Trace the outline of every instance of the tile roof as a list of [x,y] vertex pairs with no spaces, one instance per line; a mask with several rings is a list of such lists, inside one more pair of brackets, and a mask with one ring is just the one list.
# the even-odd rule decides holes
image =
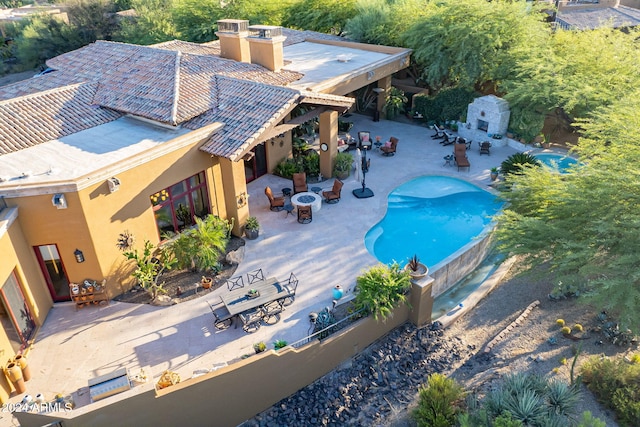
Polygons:
[[[224,123],[223,129],[202,146],[202,151],[236,160],[249,150],[263,132],[278,123],[298,103],[319,104],[345,110],[354,102],[349,98],[297,90],[285,87],[302,78],[304,74],[288,70],[272,72],[259,65],[239,62],[218,57],[219,49],[214,43],[200,45],[181,41],[171,41],[152,46],[142,46],[102,41],[98,42],[48,60],[46,65],[58,71],[49,74],[0,88],[0,155],[9,153],[112,121],[126,113],[164,123],[195,129],[216,122]],[[285,30],[292,42],[305,40],[308,36],[321,37],[320,33]]]
[[277,85],[285,85],[302,77],[300,73],[290,71],[272,72],[259,65],[244,63],[204,54],[184,53],[176,49],[184,46],[192,50],[193,44],[180,42],[166,43],[161,47],[150,47],[111,42],[99,41],[82,48],[59,56],[47,61],[48,66],[93,81],[100,81],[100,86],[95,101],[99,105],[172,125],[176,125],[203,113],[211,108],[210,99],[215,98],[215,88],[212,84],[213,75],[219,74]]
[[216,107],[185,124],[187,128],[196,129],[215,122],[221,122],[226,125],[219,131],[206,143],[200,149],[211,154],[236,160],[251,148],[257,137],[270,126],[275,125],[296,105],[296,101],[300,96],[299,92],[288,88],[269,85],[221,76],[216,76],[216,83],[219,90],[218,101]]
[[18,97],[13,99],[0,101],[0,155],[10,153],[97,126],[115,120],[120,117],[120,113],[94,105],[92,101],[98,86],[97,82],[89,84],[78,84]]

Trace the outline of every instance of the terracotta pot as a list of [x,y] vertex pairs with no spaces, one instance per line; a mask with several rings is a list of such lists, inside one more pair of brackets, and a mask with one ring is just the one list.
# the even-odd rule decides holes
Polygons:
[[15,356],[14,361],[21,368],[22,374],[24,381],[29,381],[31,377],[30,370],[26,356],[20,354]]
[[16,390],[17,394],[23,394],[26,390],[23,377],[22,375],[22,371],[19,366],[15,362],[11,362],[6,366],[5,371],[7,376],[10,380]]
[[212,284],[212,280],[211,278],[201,279],[201,284],[204,289],[208,289],[211,288]]

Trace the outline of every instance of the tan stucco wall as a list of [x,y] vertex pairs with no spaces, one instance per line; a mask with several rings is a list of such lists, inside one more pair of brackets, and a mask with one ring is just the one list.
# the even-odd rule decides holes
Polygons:
[[[106,278],[109,295],[112,297],[131,287],[134,283],[129,276],[130,268],[116,244],[119,234],[127,230],[134,234],[137,248],[142,248],[146,239],[157,245],[160,241],[150,200],[151,195],[205,169],[212,213],[224,216],[228,211],[224,205],[223,187],[220,181],[222,174],[217,159],[199,150],[199,143],[194,143],[116,175],[121,184],[118,191],[111,194],[106,180],[76,192],[64,192],[68,209],[58,209],[51,204],[52,194],[7,199],[7,204],[19,206],[20,212],[19,220],[29,246],[57,244],[67,275],[72,282],[78,282],[88,278],[99,280]],[[84,253],[85,262],[77,264],[73,254],[77,247]],[[35,276],[41,276],[37,267]]]
[[272,174],[276,166],[283,160],[292,156],[292,132],[287,132],[281,137],[277,137],[273,138],[273,146],[270,141],[265,142],[265,144],[267,159],[267,171]]
[[[18,220],[13,222],[8,228],[6,233],[2,234],[0,240],[0,285],[4,284],[11,273],[15,272],[18,282],[21,286],[23,293],[35,322],[39,326],[43,324],[47,314],[53,303],[46,284],[40,272],[40,268],[32,248],[24,234],[19,221],[22,209],[12,208],[6,211],[17,210]],[[1,215],[9,212],[2,211]],[[4,348],[1,343],[0,348]]]
[[[47,314],[52,305],[52,300],[47,289],[46,284],[39,273],[39,267],[31,246],[27,243],[18,221],[19,210],[15,207],[0,211],[0,222],[3,230],[0,234],[0,280],[0,286],[4,285],[8,278],[14,273],[21,288],[27,305],[37,326],[42,326]],[[6,333],[4,328],[0,328],[0,363],[3,367],[8,360],[16,354]],[[12,390],[10,383],[4,374],[0,373],[0,405],[7,401]]]
[[[320,342],[316,340],[298,349],[287,347],[278,351],[269,351],[249,358],[200,377],[186,381],[158,392],[150,390],[135,394],[135,390],[128,392],[135,395],[128,398],[122,394],[110,397],[93,405],[56,418],[64,420],[65,427],[85,426],[90,425],[95,427],[119,425],[136,426],[140,425],[221,426],[235,426],[252,417],[334,369],[344,361],[356,355],[376,340],[407,321],[410,309],[403,303],[393,311],[393,315],[384,322],[368,317]],[[39,426],[51,421],[53,417],[28,413],[21,413],[16,415],[22,427]]]

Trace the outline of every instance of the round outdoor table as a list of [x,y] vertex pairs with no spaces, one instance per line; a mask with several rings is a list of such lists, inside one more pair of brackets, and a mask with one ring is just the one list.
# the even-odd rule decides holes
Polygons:
[[291,204],[297,207],[300,206],[306,206],[310,205],[314,213],[320,210],[322,205],[322,199],[319,195],[312,192],[302,192],[298,193],[291,197]]
[[322,188],[320,187],[311,187],[310,190],[315,193],[318,194],[322,191]]

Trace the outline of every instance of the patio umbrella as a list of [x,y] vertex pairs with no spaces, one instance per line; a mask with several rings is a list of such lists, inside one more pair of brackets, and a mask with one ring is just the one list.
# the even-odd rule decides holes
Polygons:
[[356,147],[355,164],[356,165],[355,172],[355,178],[357,181],[361,181],[362,158],[360,149]]

